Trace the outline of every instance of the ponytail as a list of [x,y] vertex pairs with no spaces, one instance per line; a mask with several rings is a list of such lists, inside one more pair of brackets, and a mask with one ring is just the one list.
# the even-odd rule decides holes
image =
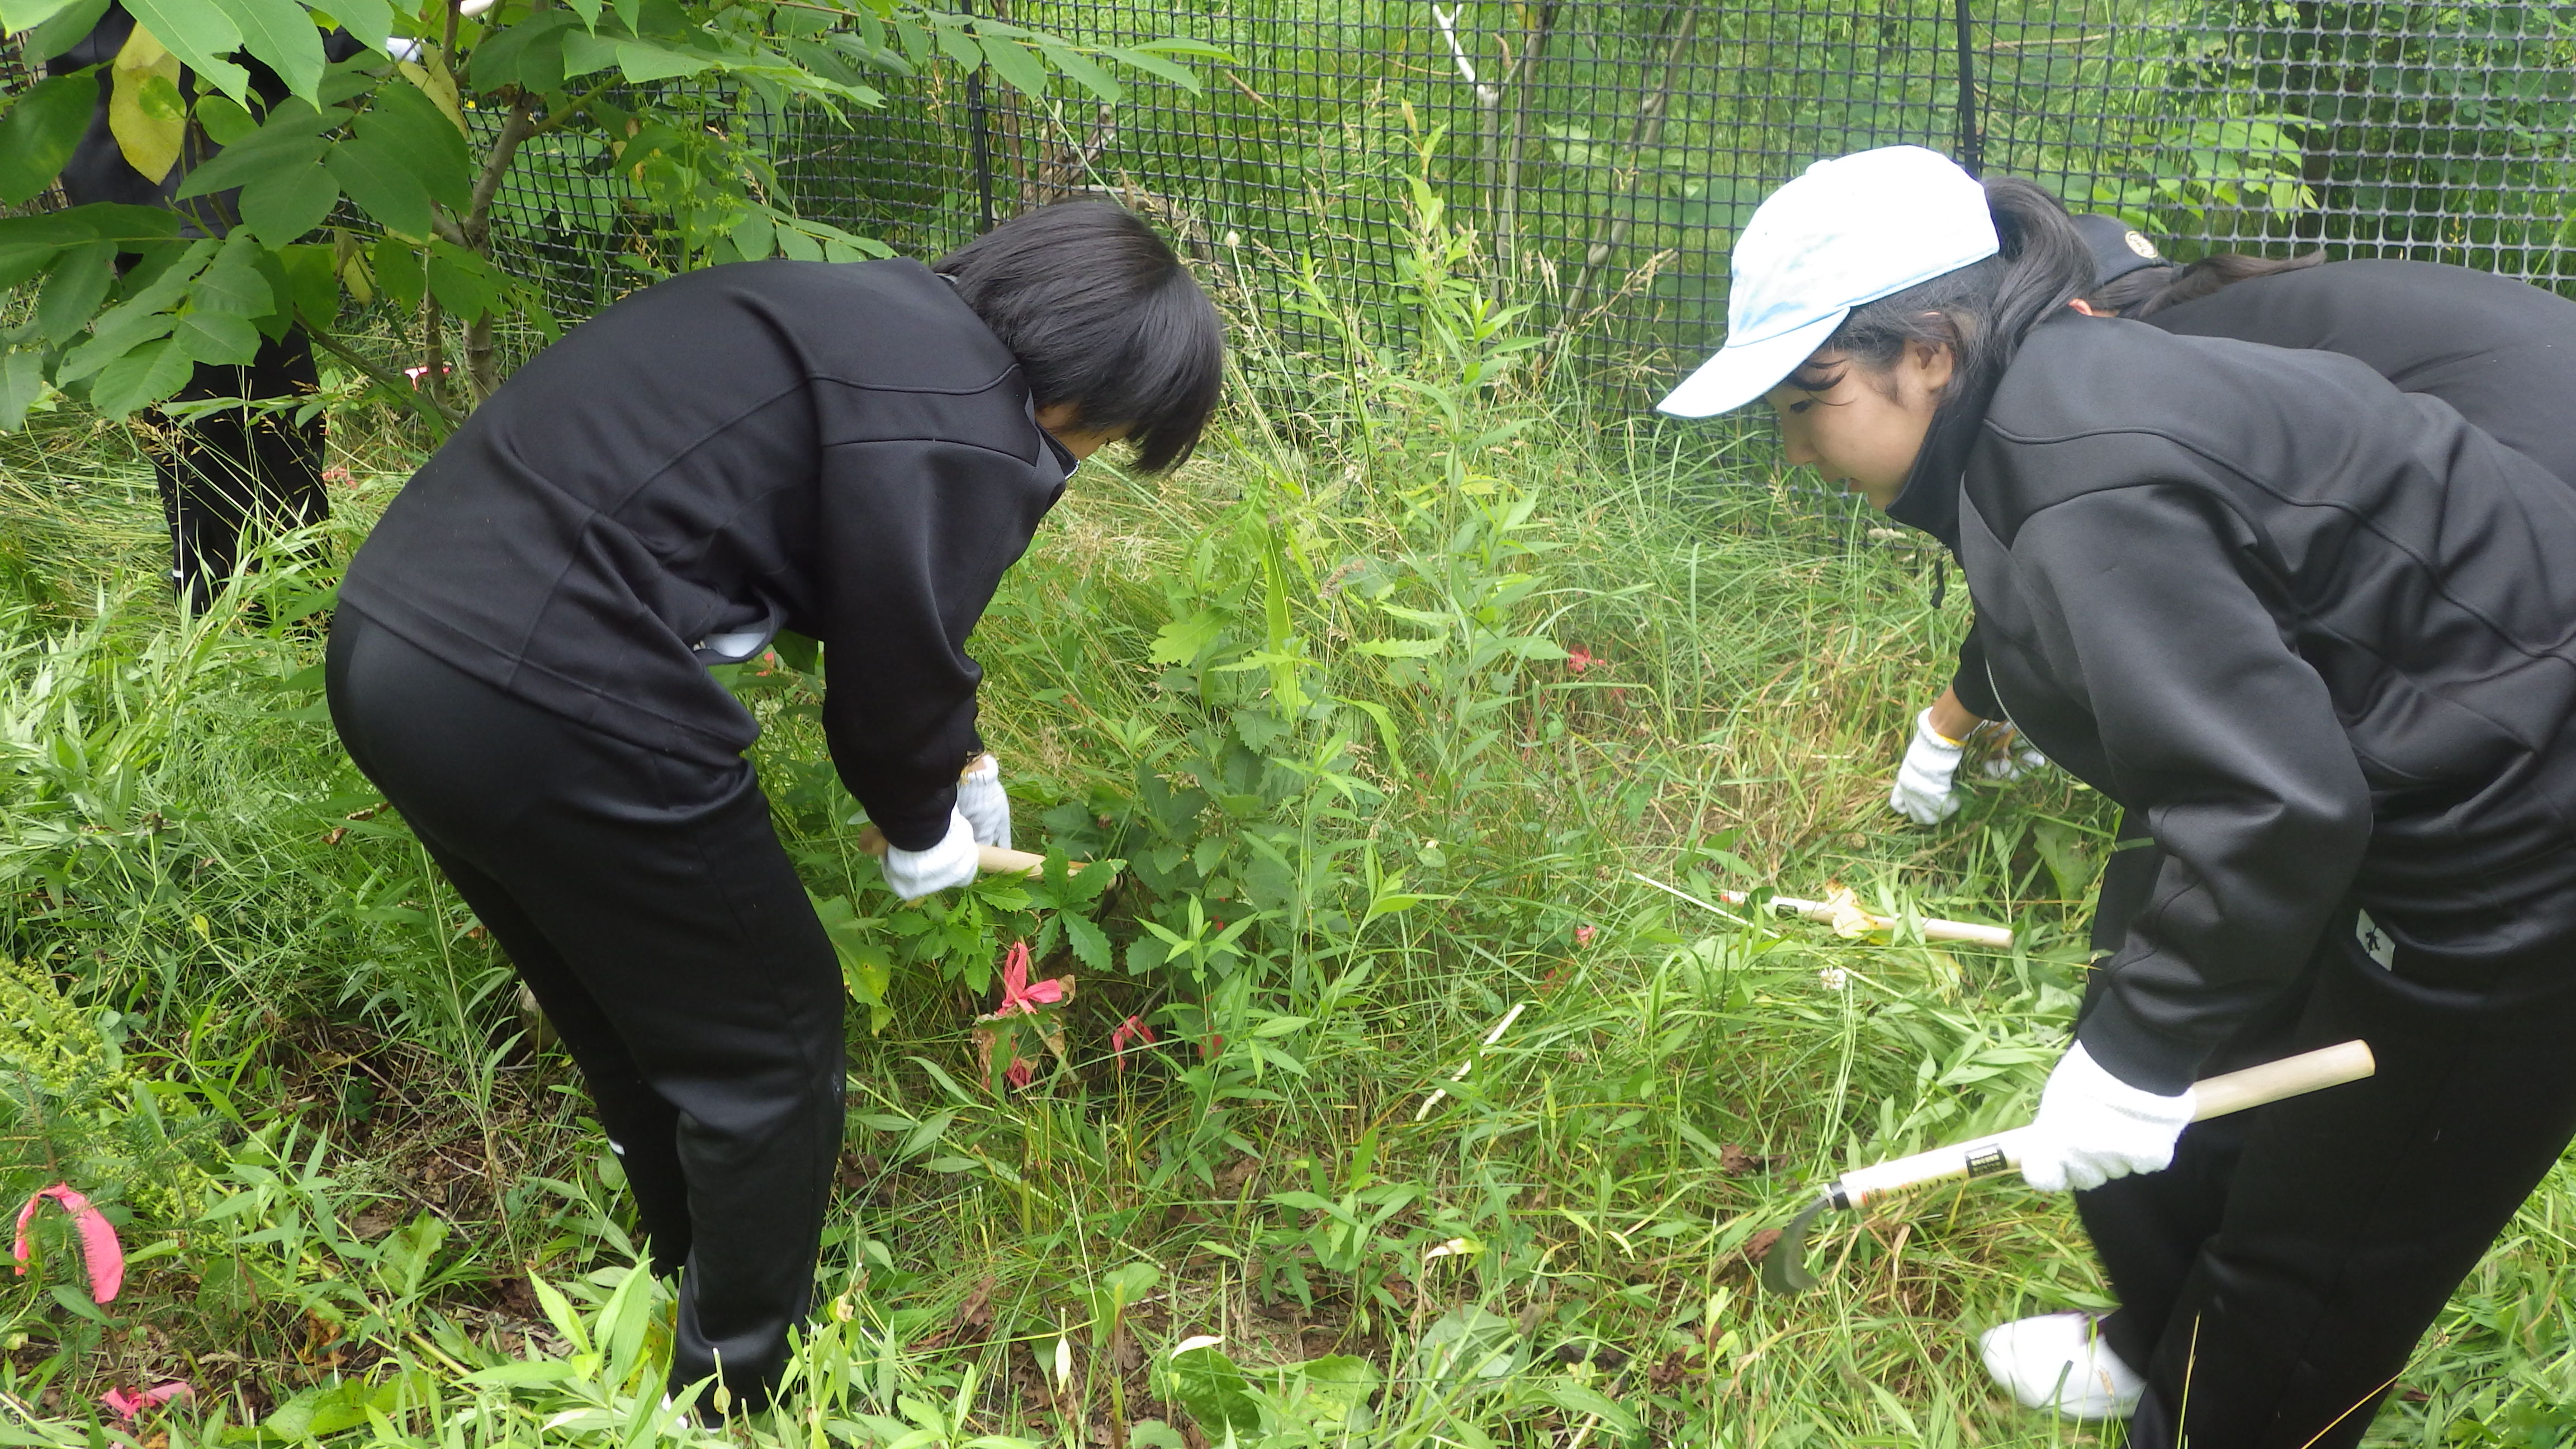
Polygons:
[[1869,372],[1886,372],[1913,341],[1951,348],[1957,364],[1942,402],[1986,396],[2009,365],[2030,329],[2061,313],[2090,287],[2096,271],[2090,250],[2061,203],[2036,184],[2016,178],[1990,178],[1982,184],[2001,248],[1996,255],[1854,309],[1824,345],[1847,352]]
[[2143,270],[2117,279],[2085,298],[2095,309],[2130,318],[2145,318],[2169,307],[2204,298],[2238,282],[2315,267],[2326,259],[2323,251],[2315,251],[2281,260],[2238,253],[2216,253],[2183,267]]

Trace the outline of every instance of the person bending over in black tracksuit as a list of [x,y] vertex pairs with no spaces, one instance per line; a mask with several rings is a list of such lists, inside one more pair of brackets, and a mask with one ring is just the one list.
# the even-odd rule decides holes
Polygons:
[[635,1195],[654,1270],[680,1276],[673,1389],[719,1374],[737,1408],[768,1401],[809,1294],[843,1125],[844,988],[833,950],[779,841],[745,751],[758,729],[706,666],[756,657],[786,628],[826,644],[823,723],[838,774],[892,844],[883,869],[906,899],[972,879],[978,843],[1008,844],[1008,803],[988,765],[961,786],[960,767],[982,756],[968,635],[1083,455],[1124,438],[1143,469],[1169,469],[1191,452],[1219,396],[1223,336],[1215,310],[1162,238],[1116,205],[1072,200],[1023,215],[935,263],[745,262],[682,275],[619,301],[522,367],[409,482],[348,568],[327,657],[328,700],[343,741],[507,953],[581,1067]]
[[[1932,152],[1902,146],[1823,163],[1767,200],[1736,243],[1727,346],[1662,405],[1696,417],[1768,395],[1793,463],[1811,463],[1957,554],[1977,610],[1996,698],[2036,747],[2143,821],[2161,862],[2042,1094],[2023,1158],[2027,1181],[2050,1192],[2165,1171],[2205,1184],[2206,1217],[2167,1225],[2170,1260],[2145,1266],[2104,1255],[2123,1312],[2026,1318],[1985,1335],[1986,1366],[2021,1402],[2091,1417],[2133,1413],[2131,1444],[2336,1449],[2355,1443],[2441,1305],[2576,1132],[2576,735],[2576,492],[2430,395],[2404,393],[2356,358],[2174,333],[2070,310],[2095,280],[2085,240],[2053,198],[2025,181],[1972,178]],[[2377,1054],[2375,1078],[2252,1111],[2238,1127],[2189,1126],[2195,1078],[2358,1037]]]
[[[2181,335],[2227,337],[2274,346],[2330,351],[2359,359],[2404,391],[2438,396],[2483,430],[2576,488],[2576,421],[2567,404],[2576,397],[2576,303],[2520,281],[2457,267],[2370,259],[2325,264],[2322,252],[2277,260],[2224,252],[2180,268],[2167,261],[2147,239],[2114,216],[2080,215],[2074,218],[2096,258],[2096,286],[2077,306],[2088,313],[2140,319]],[[1970,735],[2002,720],[1985,675],[1982,647],[1972,626],[1949,689],[1915,719],[1914,730],[1890,795],[1890,807],[1918,824],[1936,824],[1957,810],[1952,785]],[[2029,751],[2008,749],[1990,770],[2007,775],[2033,762]]]
[[[171,584],[190,608],[202,611],[240,564],[244,527],[291,528],[323,522],[330,512],[323,472],[324,428],[319,416],[299,424],[275,408],[218,408],[187,422],[174,422],[152,453],[172,551]],[[95,112],[59,178],[67,200],[74,204],[109,203],[164,207],[180,214],[184,236],[226,236],[236,216],[236,191],[178,201],[175,194],[190,170],[212,159],[219,149],[192,122],[183,137],[180,158],[162,178],[147,177],[128,161],[109,124],[112,89],[103,68]],[[309,397],[319,381],[311,346],[301,329],[289,328],[278,337],[265,339],[247,365],[198,364],[174,403],[236,397],[254,402]],[[94,28],[62,53],[45,59],[47,73],[58,76],[110,64],[132,35],[136,21],[122,4],[110,4]],[[289,97],[288,86],[254,56],[242,55],[253,99],[263,112]],[[325,37],[325,54],[333,61],[351,60],[364,48],[344,30]],[[194,72],[181,71],[180,90],[189,93]]]

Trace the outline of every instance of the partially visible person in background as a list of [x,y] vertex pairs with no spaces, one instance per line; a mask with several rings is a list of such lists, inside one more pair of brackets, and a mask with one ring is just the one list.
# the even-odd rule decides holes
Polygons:
[[[281,530],[318,524],[330,515],[323,479],[324,426],[318,415],[300,424],[280,407],[246,405],[215,408],[185,419],[160,411],[164,437],[152,453],[172,549],[171,582],[186,606],[201,612],[240,564],[245,529]],[[192,122],[175,163],[158,179],[131,164],[110,125],[111,87],[102,83],[92,120],[59,180],[71,204],[112,203],[163,207],[180,213],[186,236],[226,236],[235,218],[235,192],[179,200],[175,195],[190,171],[219,150]],[[263,344],[248,365],[200,364],[172,404],[236,398],[248,405],[309,397],[319,383],[310,343],[299,328]],[[43,61],[48,74],[58,76],[112,63],[137,26],[123,4],[111,3],[96,25],[68,49]],[[250,87],[263,112],[289,96],[289,89],[273,70],[246,54],[234,57],[251,75]],[[325,54],[334,61],[350,59],[363,47],[344,30],[325,39]],[[468,0],[464,13],[478,13],[494,0]],[[181,71],[182,93],[191,88],[192,73]]]
[[[2170,262],[2148,238],[2115,216],[2083,215],[2073,218],[2095,258],[2095,286],[2076,306],[2093,315],[2141,319],[2172,333],[2339,353],[2367,364],[2403,391],[2428,394],[2449,404],[2474,425],[2576,488],[2576,303],[2523,282],[2473,270],[2415,262],[2366,260],[2326,263],[2321,252],[2278,260],[2223,252],[2182,267]],[[1956,811],[1955,778],[1975,735],[2010,730],[1986,676],[1982,645],[1972,626],[1950,688],[1916,716],[1913,735],[1891,790],[1889,807],[1920,825],[1936,824]],[[2008,779],[2040,761],[2027,746],[2007,736],[1988,772]],[[2152,878],[2153,859],[2132,849],[2115,856],[2114,877]],[[2106,908],[2126,901],[2127,893],[2105,888]]]

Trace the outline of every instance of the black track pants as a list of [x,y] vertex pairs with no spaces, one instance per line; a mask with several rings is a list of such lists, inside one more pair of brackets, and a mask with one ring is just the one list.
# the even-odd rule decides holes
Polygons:
[[2208,1064],[2211,1074],[2354,1038],[2369,1042],[2379,1063],[2374,1078],[2186,1129],[2169,1170],[2121,1179],[2077,1196],[2078,1209],[2123,1306],[2102,1326],[2109,1346],[2150,1380],[2128,1442],[2157,1449],[2342,1449],[2356,1443],[2441,1308],[2576,1132],[2576,937],[2519,956],[2463,956],[2398,949],[2389,968],[2365,951],[2349,904],[2334,917],[2298,985]]
[[[286,413],[228,408],[184,422],[170,421],[167,443],[154,451],[157,480],[172,544],[172,581],[193,609],[203,610],[239,563],[245,525],[277,530],[310,525],[328,518],[329,502],[322,479],[323,429],[318,417],[299,428]],[[260,399],[309,397],[318,381],[309,342],[299,330],[264,343],[252,363],[242,366],[202,364],[173,402],[225,397]]]
[[744,1407],[764,1404],[785,1363],[787,1330],[806,1312],[843,1122],[845,994],[835,955],[779,842],[748,763],[713,768],[629,745],[517,700],[446,665],[345,607],[334,621],[326,672],[330,710],[351,756],[409,823],[529,984],[585,1075],[635,1194],[656,1268],[682,1271],[673,1387],[718,1371]]

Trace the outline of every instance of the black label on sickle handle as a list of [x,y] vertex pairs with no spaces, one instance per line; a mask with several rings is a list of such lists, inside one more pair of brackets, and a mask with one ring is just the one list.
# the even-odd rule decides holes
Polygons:
[[2010,1164],[2001,1146],[1986,1144],[1973,1149],[1966,1154],[1967,1175],[1972,1179],[1998,1174],[2010,1170]]

